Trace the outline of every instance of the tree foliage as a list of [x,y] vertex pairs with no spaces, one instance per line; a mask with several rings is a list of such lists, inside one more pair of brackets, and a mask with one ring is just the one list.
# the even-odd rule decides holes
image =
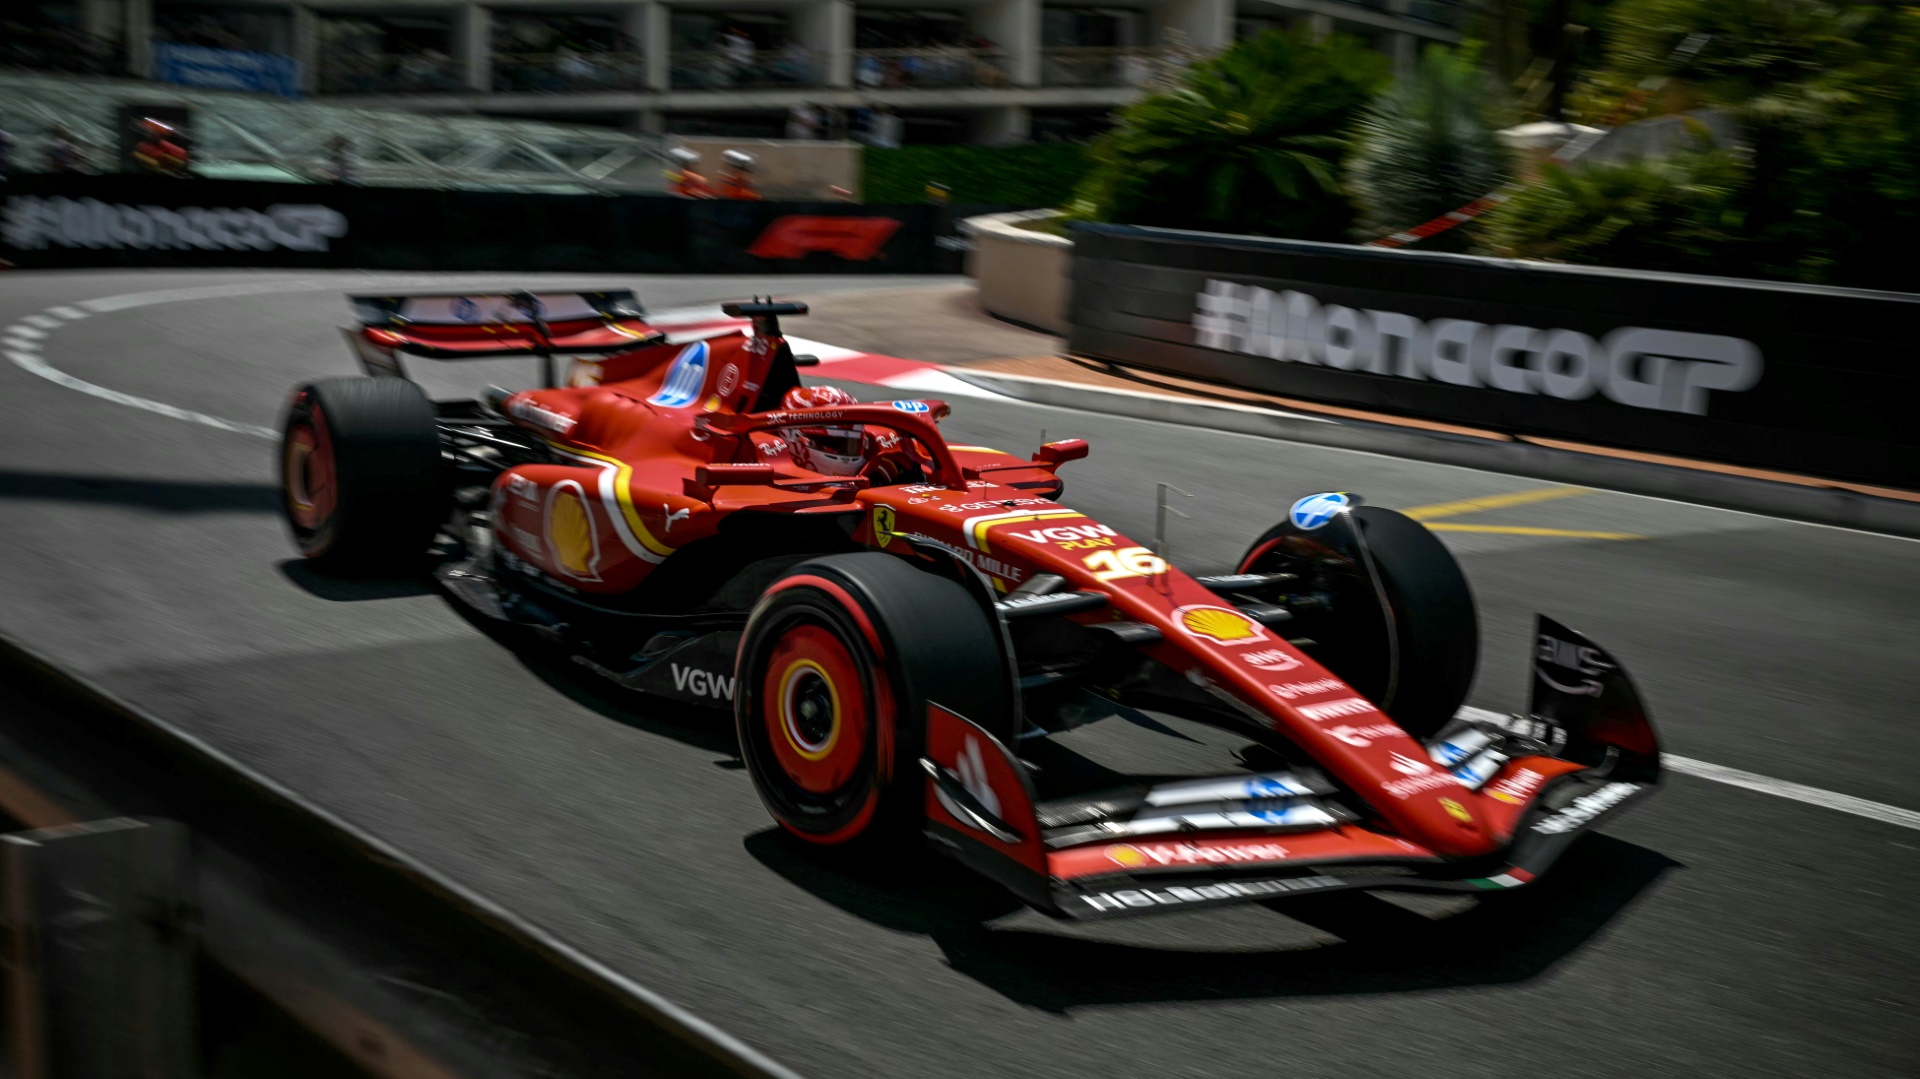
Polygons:
[[[1920,240],[1920,6],[1893,3],[1850,5],[1823,0],[1621,0],[1612,9],[1607,67],[1599,81],[1625,87],[1650,77],[1666,77],[1680,99],[1726,109],[1740,125],[1743,144],[1726,203],[1742,224],[1712,272],[1920,292],[1920,268],[1907,252]],[[1498,210],[1501,241],[1513,253],[1596,261],[1512,220],[1518,206]],[[1665,244],[1643,249],[1628,242],[1646,231],[1632,228],[1605,249],[1615,265],[1642,266],[1674,256]],[[1694,34],[1704,41],[1690,57],[1675,58],[1676,48]]]
[[1078,218],[1201,230],[1240,232],[1320,240],[1346,240],[1354,212],[1341,184],[1342,159],[1355,121],[1374,91],[1386,82],[1387,61],[1353,40],[1339,36],[1317,43],[1303,36],[1275,31],[1242,41],[1215,58],[1193,64],[1176,88],[1149,96],[1122,112],[1117,126],[1092,144],[1094,167],[1077,192],[1071,211]]
[[1738,202],[1748,183],[1745,164],[1727,150],[1709,148],[1635,162],[1590,164],[1578,167],[1548,165],[1539,178],[1485,218],[1485,246],[1491,254],[1584,264],[1721,275],[1741,275],[1737,257],[1743,245],[1744,214]]
[[[1501,119],[1498,93],[1472,56],[1437,47],[1427,50],[1416,70],[1381,94],[1363,114],[1350,164],[1351,187],[1361,209],[1362,224],[1370,234],[1382,234],[1419,224],[1494,190],[1512,178],[1512,152],[1497,134]],[[1438,237],[1427,248],[1434,249],[1442,239]]]

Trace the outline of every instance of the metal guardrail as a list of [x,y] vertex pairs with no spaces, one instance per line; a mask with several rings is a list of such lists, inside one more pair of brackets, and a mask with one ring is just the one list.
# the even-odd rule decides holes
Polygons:
[[1153,47],[1074,47],[1046,47],[1041,54],[1041,82],[1044,87],[1146,87],[1157,77],[1164,50]]
[[[797,1079],[793,1072],[696,1016],[164,720],[0,636],[0,811],[37,832],[7,837],[5,844],[54,847],[77,835],[100,853],[81,852],[88,879],[126,880],[137,892],[184,899],[192,909],[167,912],[169,925],[196,927],[199,955],[270,1002],[372,1076],[434,1075],[456,1079],[659,1076]],[[94,995],[113,994],[123,1022],[178,1015],[111,980],[85,969],[21,996],[23,970],[14,968],[6,1006],[40,1001],[66,1010],[64,1022],[37,1015],[51,1038],[85,1039],[87,1024],[72,1021]],[[37,858],[41,873],[63,873],[76,858]],[[83,1078],[164,1073],[115,1065]],[[168,839],[178,825],[193,835],[190,855]],[[162,988],[180,984],[176,962],[162,970]],[[142,830],[128,811],[163,825]],[[8,931],[39,931],[10,916]],[[97,909],[93,923],[127,916]],[[17,861],[0,860],[0,873],[18,873]]]
[[892,48],[860,49],[854,54],[854,77],[856,86],[863,89],[972,87],[1000,87],[1010,84],[1012,57],[1003,50],[953,46],[948,47]]

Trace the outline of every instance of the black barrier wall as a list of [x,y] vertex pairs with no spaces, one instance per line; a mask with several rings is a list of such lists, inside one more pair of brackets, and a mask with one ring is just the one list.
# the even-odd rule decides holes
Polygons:
[[20,268],[145,267],[247,267],[682,273],[958,273],[962,263],[944,207],[693,200],[666,197],[532,194],[172,179],[133,175],[74,176],[28,175],[0,185],[0,257]]
[[1094,224],[1075,228],[1070,350],[1085,356],[1281,394],[1487,428],[1901,487],[1920,487],[1920,426],[1910,415],[1920,397],[1920,370],[1911,319],[1920,313],[1920,296],[1677,275],[1550,266],[1501,260]]

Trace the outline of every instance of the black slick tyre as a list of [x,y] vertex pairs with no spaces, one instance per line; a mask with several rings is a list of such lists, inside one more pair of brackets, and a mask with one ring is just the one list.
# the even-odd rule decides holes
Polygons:
[[[1353,523],[1362,537],[1381,588],[1377,595],[1363,574],[1320,576],[1276,551],[1274,543],[1299,534],[1282,522],[1256,540],[1239,563],[1240,572],[1300,571],[1308,577],[1300,583],[1309,591],[1325,587],[1332,592],[1333,609],[1305,630],[1321,641],[1313,655],[1344,680],[1367,695],[1410,734],[1423,739],[1442,729],[1464,703],[1477,665],[1479,639],[1476,607],[1464,574],[1446,546],[1418,521],[1386,508],[1363,505],[1352,510]],[[1392,635],[1390,665],[1388,642],[1377,635],[1384,629]],[[1376,611],[1384,599],[1385,612]]]
[[283,512],[302,555],[330,571],[361,574],[403,572],[418,568],[446,511],[439,438],[433,405],[418,386],[406,380],[382,378],[343,378],[313,382],[296,389],[283,423],[279,460]]
[[1466,699],[1477,665],[1479,635],[1476,607],[1466,579],[1453,555],[1435,535],[1417,521],[1391,509],[1361,505],[1354,512],[1393,615],[1399,664],[1389,715],[1417,738],[1427,738],[1450,721]]
[[923,750],[926,706],[935,702],[973,721],[1010,745],[1017,714],[1015,685],[994,623],[962,586],[881,552],[825,556],[799,564],[768,588],[750,616],[737,659],[735,707],[740,752],[761,799],[782,828],[803,840],[825,846],[896,839],[916,831],[924,816],[924,778],[917,761]]

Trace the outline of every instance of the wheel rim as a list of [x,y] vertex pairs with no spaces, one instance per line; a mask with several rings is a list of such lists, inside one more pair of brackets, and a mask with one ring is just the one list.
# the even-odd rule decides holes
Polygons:
[[296,423],[289,428],[285,442],[285,492],[289,515],[296,526],[309,532],[318,530],[332,515],[337,501],[337,488],[332,446],[324,423],[316,412],[307,420]]
[[865,756],[870,718],[863,677],[853,653],[834,631],[813,622],[801,622],[784,632],[769,653],[761,690],[768,743],[784,775],[804,793],[825,796],[840,790],[857,777]]

